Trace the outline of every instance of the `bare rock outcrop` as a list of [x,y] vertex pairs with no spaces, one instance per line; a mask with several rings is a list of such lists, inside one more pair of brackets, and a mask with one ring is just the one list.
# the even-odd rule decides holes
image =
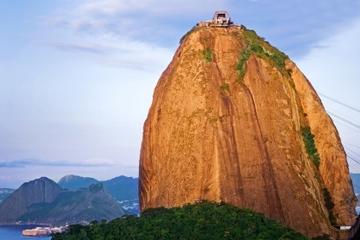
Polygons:
[[29,207],[35,204],[50,203],[55,200],[58,195],[63,191],[54,181],[45,177],[40,178],[29,182],[24,183],[20,188],[15,191],[6,199],[0,204],[0,224],[13,224],[19,220],[17,219],[27,212]]
[[316,236],[330,233],[330,224],[352,224],[355,218],[354,212],[355,200],[344,150],[334,124],[326,113],[319,98],[309,82],[287,56],[244,27],[233,26],[228,28],[200,27],[195,28],[184,37],[172,61],[161,77],[156,87],[151,108],[144,126],[143,138],[140,161],[140,198],[142,210],[158,207],[173,207],[204,200],[230,203],[239,207],[253,209],[281,222],[309,236]]

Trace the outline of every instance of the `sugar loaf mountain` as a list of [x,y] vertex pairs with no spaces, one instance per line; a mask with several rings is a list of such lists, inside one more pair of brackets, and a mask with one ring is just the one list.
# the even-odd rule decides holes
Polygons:
[[319,236],[323,239],[339,239],[339,231],[334,226],[356,226],[355,197],[344,150],[337,130],[308,79],[287,56],[246,27],[232,24],[226,12],[217,12],[212,21],[201,22],[184,36],[170,64],[163,73],[155,89],[153,100],[144,128],[140,159],[139,185],[141,217],[117,219],[107,224],[70,229],[68,234],[56,236],[56,240],[80,239],[85,236],[95,240],[97,235],[107,239],[282,239],[306,239]]
[[224,27],[212,26],[212,22],[202,22],[184,36],[170,64],[163,73],[155,89],[153,100],[144,128],[140,165],[140,202],[142,211],[151,208],[165,207],[170,208],[201,201],[224,202],[238,207],[251,209],[294,229],[309,237],[325,234],[331,235],[331,226],[352,225],[356,220],[354,208],[356,203],[345,153],[337,130],[310,82],[288,56],[271,45],[253,31],[241,26],[231,25]]

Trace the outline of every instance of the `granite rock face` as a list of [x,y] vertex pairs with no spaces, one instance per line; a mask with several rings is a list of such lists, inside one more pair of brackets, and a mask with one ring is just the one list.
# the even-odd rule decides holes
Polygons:
[[90,222],[94,220],[100,221],[104,219],[109,220],[123,216],[126,212],[115,199],[108,193],[105,190],[102,183],[91,184],[88,188],[84,188],[74,191],[64,190],[56,183],[50,179],[43,177],[23,184],[6,199],[0,205],[0,224],[14,224],[18,223],[27,224],[42,224],[57,225],[74,224]]
[[326,113],[320,99],[313,88],[310,83],[293,62],[288,62],[287,67],[293,71],[291,75],[294,81],[297,92],[300,98],[304,110],[307,115],[308,122],[314,135],[317,148],[321,159],[319,168],[321,177],[325,185],[330,192],[334,203],[334,212],[338,220],[337,224],[342,225],[351,225],[353,222],[353,210],[356,203],[356,197],[353,193],[353,188],[346,158],[346,154],[341,142],[338,132],[331,119]]
[[[161,77],[154,92],[153,101],[144,128],[140,162],[140,201],[142,210],[159,207],[173,207],[204,200],[229,203],[239,207],[253,209],[281,222],[308,236],[316,236],[329,233],[330,224],[351,225],[355,218],[354,212],[355,200],[344,150],[337,131],[312,86],[292,61],[253,32],[243,27],[234,26],[229,28],[198,27],[189,32],[183,39],[172,61]],[[313,141],[316,146],[312,154],[306,141]],[[308,129],[313,139],[304,139],[304,129]],[[329,193],[327,197],[323,195],[325,190]],[[319,165],[314,161],[320,157]]]
[[19,220],[17,219],[27,212],[29,207],[34,204],[49,203],[53,202],[62,191],[61,187],[57,185],[53,180],[43,177],[38,179],[25,183],[18,189],[11,194],[8,198],[1,203],[0,208],[0,224],[14,223]]

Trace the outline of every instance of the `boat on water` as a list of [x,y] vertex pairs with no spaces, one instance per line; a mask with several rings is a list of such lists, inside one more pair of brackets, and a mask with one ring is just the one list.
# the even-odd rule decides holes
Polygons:
[[30,237],[39,236],[47,236],[51,235],[51,231],[49,227],[37,227],[33,229],[26,229],[22,231],[22,235],[25,236],[32,236]]
[[61,233],[67,230],[68,226],[66,225],[67,226],[55,227],[38,227],[31,229],[25,229],[22,231],[22,235],[25,236],[32,237],[36,237],[49,236],[53,234],[60,233]]

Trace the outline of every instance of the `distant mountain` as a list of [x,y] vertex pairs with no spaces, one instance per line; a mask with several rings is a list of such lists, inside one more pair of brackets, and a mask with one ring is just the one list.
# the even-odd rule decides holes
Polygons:
[[95,183],[102,183],[105,190],[114,197],[127,212],[129,214],[135,214],[135,215],[139,213],[138,192],[138,178],[129,177],[123,176],[116,177],[112,179],[104,181],[99,181],[93,178],[73,175],[67,175],[60,179],[58,183],[61,187],[66,189],[73,190],[78,190],[82,188],[85,188]]
[[356,194],[360,194],[360,174],[358,173],[351,173],[351,177],[354,189],[354,191]]
[[119,177],[114,178],[103,182],[105,190],[107,191],[114,197],[119,201],[128,200],[138,199],[138,178],[135,178],[123,176],[119,176]]
[[31,223],[44,223],[56,225],[70,223],[89,222],[93,220],[100,220],[104,219],[109,220],[122,216],[125,212],[114,198],[104,190],[103,184],[97,183],[89,186],[89,188],[75,191],[63,190],[58,184],[51,180],[43,177],[24,184],[0,204],[0,224],[11,224],[16,222]]
[[60,179],[58,183],[63,189],[73,190],[77,190],[81,188],[87,188],[91,185],[99,182],[99,181],[93,178],[88,177],[84,177],[73,175],[67,175]]
[[120,205],[111,195],[104,191],[103,185],[100,182],[92,185],[87,189],[83,189],[76,191],[66,191],[62,193],[51,203],[45,203],[33,205],[28,209],[28,212],[19,219],[23,222],[38,223],[51,223],[56,225],[71,224],[82,222],[89,222],[95,220],[111,220],[119,217],[125,214],[125,212]]
[[0,188],[0,203],[8,197],[11,193],[15,191],[14,189],[6,188]]
[[120,176],[103,182],[105,190],[109,192],[113,197],[117,199],[121,206],[126,210],[128,214],[131,214],[138,215],[140,211],[139,209],[138,190],[138,178],[135,178],[123,176]]
[[120,201],[125,200],[134,199],[138,199],[138,178],[129,177],[123,176],[116,177],[112,179],[104,181],[99,181],[93,178],[73,175],[67,175],[60,179],[58,183],[62,188],[72,190],[78,190],[81,188],[87,188],[92,184],[100,182],[103,183],[105,190],[109,192],[113,197]]
[[61,187],[53,181],[45,177],[40,178],[23,184],[6,199],[0,204],[0,223],[13,223],[19,220],[20,217],[27,213],[27,209],[31,206],[35,204],[44,203],[49,203],[53,202],[56,198],[62,191]]

